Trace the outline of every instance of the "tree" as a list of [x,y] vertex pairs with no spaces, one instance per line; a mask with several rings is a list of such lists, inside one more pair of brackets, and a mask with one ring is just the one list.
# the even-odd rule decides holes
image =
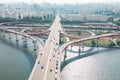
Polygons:
[[93,40],[91,41],[92,47],[95,47],[96,45],[95,41]]

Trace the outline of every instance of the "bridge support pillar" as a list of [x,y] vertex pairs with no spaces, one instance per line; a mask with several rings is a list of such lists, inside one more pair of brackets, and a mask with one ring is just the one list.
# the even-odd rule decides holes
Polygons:
[[96,45],[97,49],[99,46],[98,42],[99,44],[99,38],[97,38]]
[[36,41],[34,41],[34,50],[38,49],[36,48],[37,46],[36,45]]
[[81,48],[82,48],[81,51],[84,52],[84,46],[83,42],[80,42]]
[[82,45],[82,50],[84,53],[84,45]]
[[72,52],[72,47],[73,47],[71,44],[71,50]]
[[59,39],[60,45],[61,43],[61,35]]
[[0,36],[2,36],[2,30],[0,30]]
[[32,43],[35,43],[34,39],[33,41],[32,39]]
[[79,52],[79,57],[81,53],[81,48],[80,45],[78,50]]
[[9,38],[11,41],[11,36],[9,32]]
[[6,38],[5,33],[5,31],[3,31],[3,38]]
[[16,41],[18,41],[18,38],[16,33]]
[[64,55],[64,62],[67,57],[67,50],[66,48]]
[[22,34],[22,39],[24,39],[24,36]]
[[27,45],[27,40],[25,36],[24,39],[24,45]]

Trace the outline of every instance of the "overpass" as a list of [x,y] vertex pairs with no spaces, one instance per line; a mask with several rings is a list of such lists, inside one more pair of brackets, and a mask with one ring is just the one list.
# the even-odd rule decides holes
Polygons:
[[[50,33],[44,47],[44,50],[42,51],[38,54],[38,59],[37,57],[35,65],[30,75],[29,80],[60,80],[61,76],[60,73],[61,57],[63,52],[66,51],[67,46],[68,46],[74,43],[79,42],[85,41],[88,40],[98,39],[104,37],[119,36],[120,36],[120,32],[113,33],[100,35],[98,36],[94,36],[94,35],[93,33],[91,37],[84,38],[82,39],[78,39],[71,41],[70,41],[66,43],[61,46],[59,46],[60,36],[60,34],[65,34],[63,29],[60,23],[60,19],[59,15],[57,15],[55,20],[49,30],[50,32]],[[42,56],[39,56],[40,55]]]
[[106,34],[94,36],[87,37],[82,39],[78,39],[71,41],[68,42],[64,44],[60,47],[60,51],[62,51],[59,53],[63,53],[64,49],[65,51],[66,49],[69,45],[75,44],[73,43],[83,42],[88,40],[92,40],[106,37],[111,37],[120,36],[120,31],[118,31],[118,32]]
[[[44,50],[38,54],[38,58],[37,57],[35,65],[30,75],[29,80],[60,80],[60,61],[61,63],[60,55],[58,47],[59,47],[60,33],[62,32],[62,28],[60,23],[60,19],[59,15],[57,15],[55,20],[49,30],[50,30],[50,33],[44,47]],[[42,56],[39,57],[39,55],[40,55]]]
[[24,41],[26,46],[27,42],[26,44],[27,40],[26,38],[27,38],[31,39],[34,44],[36,45],[36,46],[35,46],[34,45],[34,50],[36,50],[36,47],[37,45],[37,48],[38,46],[40,51],[41,51],[45,48],[44,47],[41,42],[34,37],[24,33],[20,32],[19,32],[5,28],[0,28],[0,31],[2,31],[4,37],[6,32],[7,34],[8,32],[9,38],[10,40],[11,38],[11,34],[15,34],[16,36],[16,41],[20,41],[18,39],[18,35],[22,36],[22,39],[26,40]]
[[10,33],[16,34],[16,41],[17,39],[17,35],[19,35],[29,38],[33,40],[33,42],[36,42],[38,46],[38,54],[35,64],[31,73],[29,77],[29,80],[60,80],[61,76],[60,74],[61,58],[62,54],[66,49],[68,46],[74,43],[81,42],[88,40],[98,39],[104,37],[120,36],[120,32],[110,33],[111,34],[106,34],[95,36],[91,33],[93,35],[90,37],[85,38],[81,39],[77,39],[72,41],[70,41],[66,43],[61,46],[60,45],[60,36],[61,34],[65,34],[67,35],[64,31],[60,23],[60,19],[59,15],[57,15],[55,20],[52,25],[48,31],[50,32],[47,40],[44,46],[36,39],[35,38],[31,36],[21,32],[17,32],[6,28],[0,28],[0,30]]

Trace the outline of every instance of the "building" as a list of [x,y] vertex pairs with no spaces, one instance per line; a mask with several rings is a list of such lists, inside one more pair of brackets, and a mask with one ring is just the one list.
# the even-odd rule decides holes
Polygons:
[[30,17],[28,18],[37,17],[41,18],[41,20],[43,20],[47,19],[54,14],[51,12],[42,12],[28,11],[16,11],[4,10],[0,10],[0,17],[3,18],[7,18],[18,19],[16,20],[21,19],[23,19],[25,17]]
[[73,21],[86,22],[107,22],[108,18],[108,16],[96,14],[62,14],[61,16],[64,20],[69,21]]

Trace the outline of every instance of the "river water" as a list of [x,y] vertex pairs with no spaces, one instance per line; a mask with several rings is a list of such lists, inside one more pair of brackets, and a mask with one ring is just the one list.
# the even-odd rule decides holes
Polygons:
[[[67,57],[66,61],[63,61],[63,65],[62,74],[61,76],[62,80],[120,80],[120,49],[106,48],[96,48],[89,50],[91,48],[86,48],[90,51],[88,52],[82,52],[80,57],[78,55],[76,46],[71,53],[70,49],[68,52],[67,50]],[[6,40],[1,38],[0,41],[0,80],[28,80],[28,78],[32,69],[38,52],[33,50],[33,45],[32,41],[28,40],[27,39],[27,43],[30,44],[26,47],[22,48],[24,45],[23,46],[23,41],[21,38],[21,36],[18,36],[19,41],[17,43],[15,40],[15,35],[12,35],[11,33],[12,39],[13,40],[9,40],[7,34],[6,36]]]
[[37,56],[36,51],[33,50],[33,45],[32,40],[31,42],[28,38],[27,41],[28,45],[26,46],[23,45],[23,41],[21,37],[22,36],[18,36],[19,41],[17,42],[16,43],[15,36],[16,35],[11,34],[11,39],[12,40],[8,39],[8,35],[6,32],[6,36],[5,38],[1,37],[0,38],[0,80],[28,80],[28,78],[30,74],[30,72],[31,72],[35,62],[36,54]]
[[94,49],[90,51],[87,53],[81,53],[81,57],[80,55],[79,57],[77,53],[72,51],[73,52],[67,52],[67,56],[68,56],[66,60],[67,61],[63,61],[63,64],[65,64],[64,69],[63,67],[61,78],[62,76],[62,80],[120,80],[120,49],[106,48],[94,48]]

